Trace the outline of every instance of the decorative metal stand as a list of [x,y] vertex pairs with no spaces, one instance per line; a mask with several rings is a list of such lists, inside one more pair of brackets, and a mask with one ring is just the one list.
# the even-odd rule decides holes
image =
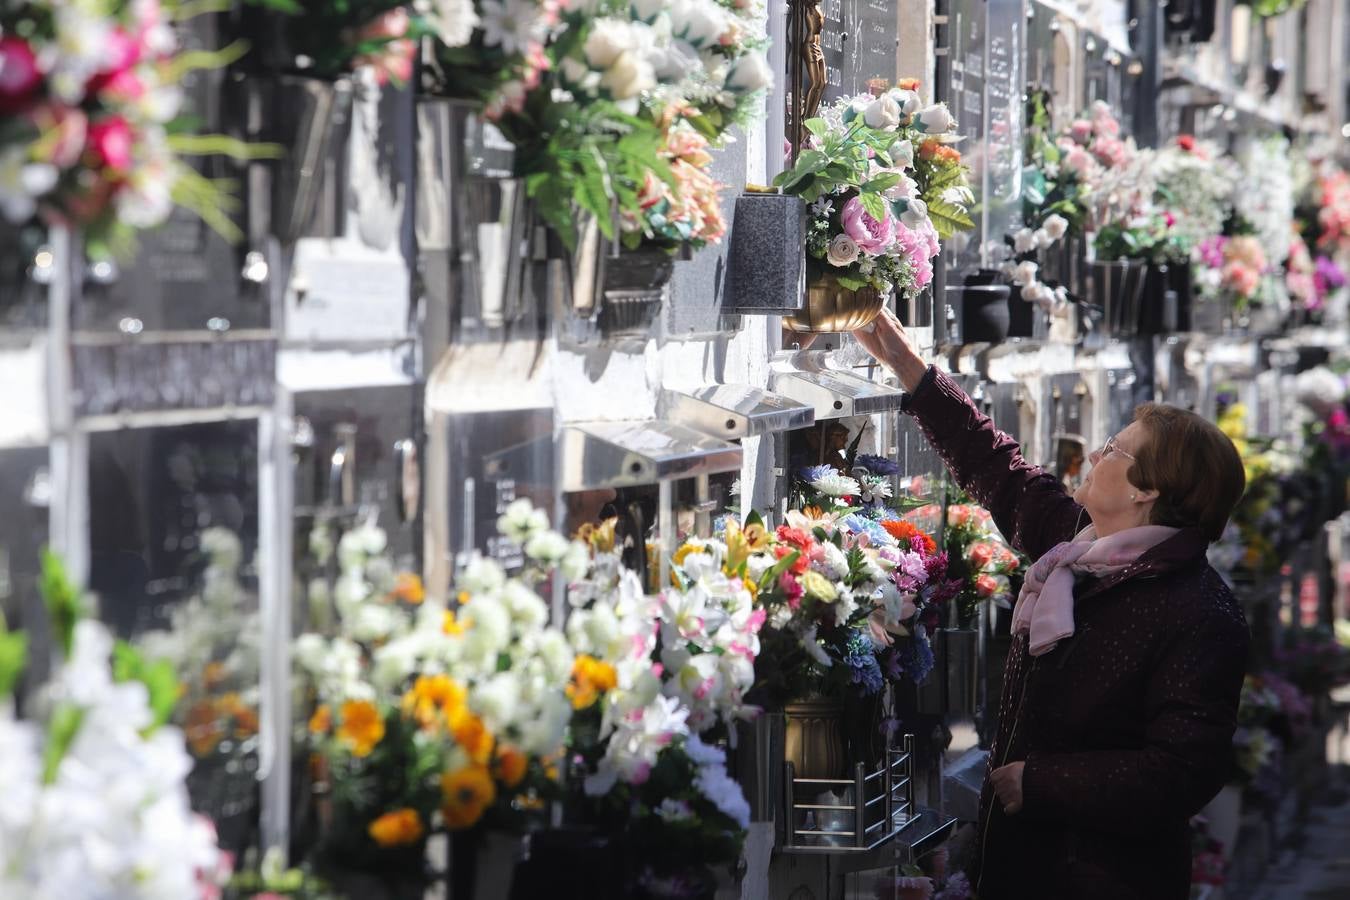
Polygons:
[[[900,750],[888,750],[883,762],[870,775],[862,763],[856,764],[853,779],[796,778],[791,761],[784,764],[784,808],[789,811],[785,826],[787,832],[778,849],[785,853],[846,855],[871,852],[896,837],[916,817],[913,790],[913,735],[905,734]],[[813,796],[828,792],[844,795],[839,803],[798,802],[798,795],[809,793]],[[827,827],[832,821],[847,826],[839,829]]]

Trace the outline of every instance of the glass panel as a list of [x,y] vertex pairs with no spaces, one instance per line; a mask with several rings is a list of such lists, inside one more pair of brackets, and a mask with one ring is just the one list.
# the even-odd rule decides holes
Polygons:
[[258,537],[258,425],[243,421],[96,433],[89,439],[90,584],[101,617],[119,635],[142,647],[149,658],[170,660],[184,689],[174,719],[184,730],[195,766],[187,781],[194,808],[215,821],[223,848],[238,852],[255,841],[258,806],[257,786],[260,622],[254,561]]

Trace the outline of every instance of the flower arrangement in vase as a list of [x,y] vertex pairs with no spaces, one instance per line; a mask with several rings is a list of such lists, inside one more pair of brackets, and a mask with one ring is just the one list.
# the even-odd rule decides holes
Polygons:
[[[944,543],[949,559],[952,576],[961,580],[961,589],[956,598],[956,619],[959,628],[970,628],[975,626],[979,605],[986,602],[1003,609],[1012,610],[1025,561],[1022,556],[1009,546],[995,527],[988,511],[970,502],[953,503],[947,507]],[[912,513],[912,521],[930,521],[934,511],[926,507]]]
[[351,873],[388,879],[411,890],[428,882],[424,843],[434,828],[458,834],[481,827],[523,829],[553,792],[571,707],[564,690],[575,660],[564,634],[547,626],[548,609],[531,585],[558,570],[575,574],[585,561],[584,549],[547,530],[547,520],[526,504],[509,509],[498,525],[503,537],[521,543],[528,565],[523,576],[508,578],[498,563],[476,556],[459,574],[455,606],[425,596],[416,576],[397,575],[385,555],[385,534],[368,524],[343,534],[335,549],[340,572],[331,594],[338,614],[336,634],[303,633],[294,644],[299,678],[314,703],[306,732],[332,801],[315,855],[320,874]]
[[79,227],[89,254],[96,256],[125,255],[133,247],[135,232],[164,224],[176,204],[188,208],[226,239],[236,240],[240,233],[230,217],[231,201],[220,185],[199,173],[185,160],[192,155],[225,154],[242,160],[275,154],[275,148],[247,145],[219,136],[194,135],[185,129],[182,80],[196,70],[225,66],[245,52],[241,43],[213,52],[182,52],[172,25],[192,9],[150,0],[64,4],[28,0],[8,5],[0,15],[0,66],[7,74],[0,89],[0,211],[11,223],[24,224],[37,215],[44,224]]
[[793,165],[773,182],[786,193],[801,196],[810,206],[807,240],[808,282],[822,297],[808,305],[838,309],[844,304],[840,294],[849,294],[868,309],[855,320],[837,321],[838,316],[820,315],[821,325],[791,321],[789,325],[806,331],[861,327],[875,315],[887,295],[913,295],[928,287],[942,239],[973,226],[966,209],[973,201],[959,153],[950,145],[960,139],[951,133],[954,121],[944,105],[923,106],[915,82],[841,100],[805,123],[809,139]]
[[38,719],[17,719],[10,694],[25,666],[27,642],[24,633],[9,631],[0,618],[0,746],[3,750],[6,814],[0,821],[0,893],[7,897],[86,897],[92,888],[120,898],[218,897],[221,855],[210,821],[191,813],[185,779],[192,766],[181,730],[169,724],[179,689],[167,662],[149,662],[128,644],[114,640],[104,625],[85,617],[84,603],[54,556],[43,559],[42,589],[60,659],[46,683],[36,686]]
[[1261,303],[1267,296],[1265,274],[1270,270],[1270,264],[1259,239],[1252,234],[1241,234],[1234,236],[1219,235],[1201,242],[1195,250],[1196,272],[1196,286],[1201,296],[1212,297],[1226,296],[1232,299],[1236,311],[1243,312],[1251,306]]

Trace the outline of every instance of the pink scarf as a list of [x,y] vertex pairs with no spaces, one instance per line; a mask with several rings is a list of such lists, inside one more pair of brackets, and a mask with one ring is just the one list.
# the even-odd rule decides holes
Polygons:
[[1032,656],[1039,656],[1052,650],[1058,642],[1073,635],[1075,629],[1073,613],[1075,576],[1081,574],[1101,577],[1120,572],[1137,561],[1143,553],[1177,533],[1178,529],[1164,526],[1146,525],[1125,530],[1099,539],[1093,526],[1086,528],[1071,541],[1058,544],[1033,564],[1027,574],[1014,610],[1012,629],[1014,634],[1030,633],[1029,651]]

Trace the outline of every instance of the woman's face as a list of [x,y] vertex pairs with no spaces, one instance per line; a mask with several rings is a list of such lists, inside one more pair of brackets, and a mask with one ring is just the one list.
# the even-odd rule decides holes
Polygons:
[[1100,532],[1103,526],[1109,525],[1113,531],[1140,523],[1136,519],[1147,512],[1147,507],[1135,499],[1143,492],[1129,481],[1127,475],[1139,450],[1148,438],[1147,431],[1136,421],[1107,441],[1104,447],[1089,454],[1091,468],[1080,487],[1074,492],[1074,499],[1085,508]]

